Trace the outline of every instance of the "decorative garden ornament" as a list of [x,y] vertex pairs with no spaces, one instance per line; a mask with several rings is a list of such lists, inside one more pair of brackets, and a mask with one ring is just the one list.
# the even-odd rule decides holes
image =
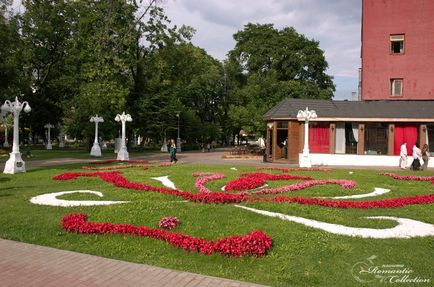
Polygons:
[[308,129],[309,121],[312,119],[318,118],[315,110],[308,110],[308,107],[306,107],[306,110],[299,110],[297,115],[297,119],[300,121],[305,121],[304,128],[304,146],[303,153],[300,157],[299,162],[300,167],[306,167],[310,168],[311,167],[311,163],[309,151],[308,135],[309,135]]
[[98,124],[104,122],[104,121],[103,117],[98,117],[98,115],[97,115],[90,118],[90,122],[94,122],[95,124],[95,138],[91,151],[90,155],[93,156],[97,157],[101,157],[101,150],[98,141]]
[[3,123],[3,126],[5,130],[4,131],[5,141],[4,139],[3,147],[5,147],[6,148],[10,146],[8,140],[8,125],[5,123]]
[[65,146],[65,135],[63,126],[59,125],[59,137],[58,135],[59,141],[59,148],[64,148]]
[[48,130],[47,135],[47,142],[46,149],[48,150],[52,150],[51,135],[50,137],[51,132],[51,128],[55,128],[53,127],[55,126],[49,123],[44,126],[44,128],[46,128]]
[[121,161],[129,160],[129,155],[126,147],[125,136],[125,124],[127,121],[130,122],[132,121],[132,116],[131,118],[130,114],[125,114],[125,112],[124,111],[121,115],[119,114],[116,115],[115,120],[118,122],[122,122],[122,135],[121,146],[118,153],[117,158],[117,160],[123,160]]
[[20,151],[19,150],[19,115],[22,110],[27,113],[31,111],[31,108],[27,101],[20,103],[16,97],[14,102],[11,102],[7,99],[1,108],[2,112],[8,112],[12,113],[14,117],[13,138],[13,144],[12,151],[8,160],[5,165],[4,172],[8,174],[13,174],[27,171],[25,170],[25,162],[22,160]]

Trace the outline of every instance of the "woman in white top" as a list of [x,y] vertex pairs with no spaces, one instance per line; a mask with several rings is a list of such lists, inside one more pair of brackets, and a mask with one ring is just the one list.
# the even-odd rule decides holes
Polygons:
[[412,155],[413,157],[412,169],[415,170],[420,170],[421,164],[420,165],[420,160],[422,157],[422,153],[419,147],[419,144],[416,142],[412,149],[413,151]]

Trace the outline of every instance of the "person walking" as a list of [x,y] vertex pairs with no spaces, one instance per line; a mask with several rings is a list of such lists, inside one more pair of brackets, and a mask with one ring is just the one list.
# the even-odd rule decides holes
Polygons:
[[424,145],[422,149],[422,156],[423,164],[421,169],[424,170],[426,170],[427,169],[430,155],[429,152],[429,148],[427,144],[424,144]]
[[406,169],[407,167],[407,142],[404,141],[400,148],[400,168],[402,169]]
[[172,139],[171,139],[169,147],[170,161],[172,163],[176,163],[178,161],[176,157],[176,145],[174,140]]
[[420,160],[422,156],[422,153],[419,147],[419,143],[417,142],[416,142],[412,150],[413,150],[412,155],[413,157],[412,170],[420,170],[421,164],[420,165]]

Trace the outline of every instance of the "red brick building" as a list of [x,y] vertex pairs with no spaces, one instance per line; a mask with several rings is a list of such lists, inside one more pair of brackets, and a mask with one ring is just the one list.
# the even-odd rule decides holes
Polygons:
[[361,100],[434,100],[434,0],[362,0],[362,42],[361,57],[362,61],[361,78]]
[[[434,146],[434,0],[362,0],[362,18],[361,81],[358,85],[361,89],[361,101],[334,101],[285,98],[263,116],[267,123],[266,154],[269,161],[285,161],[289,163],[299,163],[302,156],[304,137],[304,123],[297,118],[298,111],[307,108],[316,111],[317,117],[309,122],[309,145],[312,165],[333,165],[398,166],[400,147],[405,140],[409,155],[412,151],[412,147],[417,141],[422,146],[428,144],[433,156]],[[428,166],[434,167],[432,159]]]

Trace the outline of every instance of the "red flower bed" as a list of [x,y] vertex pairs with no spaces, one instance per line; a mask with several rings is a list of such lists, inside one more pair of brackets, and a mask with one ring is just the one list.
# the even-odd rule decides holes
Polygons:
[[225,191],[238,190],[238,191],[255,189],[256,188],[263,186],[265,184],[265,180],[261,178],[247,177],[242,177],[228,183],[225,187]]
[[225,176],[224,174],[218,173],[205,173],[199,172],[201,173],[193,173],[193,176],[198,178],[197,179],[195,183],[195,187],[202,193],[208,193],[213,192],[204,186],[206,182],[210,181],[224,178]]
[[[184,199],[196,202],[211,203],[238,203],[248,201],[264,201],[283,202],[316,205],[338,208],[393,208],[410,205],[421,204],[429,204],[434,203],[434,194],[389,199],[373,201],[356,201],[332,200],[317,198],[284,197],[264,198],[255,198],[245,193],[230,194],[221,192],[193,193],[165,188],[152,186],[144,184],[132,182],[120,175],[118,170],[113,172],[77,173],[71,172],[58,175],[52,178],[55,180],[65,180],[74,179],[81,176],[90,177],[99,177],[103,180],[111,183],[118,187],[139,190],[151,191],[183,197]],[[314,181],[318,183],[322,181]],[[342,181],[351,182],[344,180]]]
[[235,180],[228,183],[225,188],[226,191],[237,190],[241,191],[242,190],[247,190],[256,188],[261,186],[265,184],[265,181],[270,180],[296,180],[294,179],[309,180],[313,178],[306,176],[285,175],[279,174],[273,174],[261,173],[257,173],[252,173],[242,174],[241,177]]
[[148,163],[148,161],[146,160],[114,160],[105,160],[101,161],[94,161],[89,163],[92,164],[97,164],[97,165],[101,164],[118,163],[122,162],[135,163]]
[[112,172],[78,173],[74,172],[70,172],[58,175],[52,178],[55,180],[66,180],[75,179],[82,176],[87,177],[98,177],[107,182],[111,183],[116,186],[129,189],[151,191],[183,197],[183,198],[191,201],[207,203],[238,203],[247,200],[247,195],[243,194],[229,194],[221,192],[204,192],[196,194],[162,187],[157,187],[140,183],[132,182],[120,175],[120,171],[113,171]]
[[357,208],[361,209],[382,208],[396,208],[405,206],[409,205],[424,204],[430,204],[434,203],[434,193],[429,195],[422,195],[389,199],[382,200],[368,201],[358,201],[336,200],[330,200],[318,198],[285,197],[263,198],[252,198],[251,201],[267,201],[278,202],[295,203],[311,205],[316,205],[335,208]]
[[161,219],[160,218],[159,227],[161,228],[168,229],[172,229],[178,226],[180,222],[178,218],[176,217],[165,217]]
[[432,181],[433,185],[434,183],[434,176],[417,176],[407,175],[401,176],[394,173],[381,173],[378,175],[388,176],[398,180],[413,181]]
[[288,168],[270,167],[256,167],[257,170],[275,170],[280,171],[286,173],[290,171],[317,171],[330,172],[331,170],[332,169],[322,168],[314,168],[316,167],[308,168]]
[[196,238],[192,236],[180,233],[171,232],[161,229],[155,229],[144,226],[135,226],[127,224],[95,223],[87,221],[87,216],[84,214],[70,214],[62,218],[61,224],[66,231],[71,233],[74,232],[84,234],[126,234],[151,238],[165,241],[175,247],[190,251],[199,252],[203,254],[209,254],[218,253],[228,256],[252,256],[259,257],[265,255],[271,247],[272,239],[264,233],[260,231],[254,231],[247,235],[242,235],[226,237],[216,241],[211,240],[209,241],[203,238]]
[[342,187],[346,189],[350,189],[355,187],[356,185],[357,184],[353,181],[347,180],[308,180],[310,181],[306,181],[294,184],[276,188],[264,189],[251,193],[254,194],[275,194],[285,192],[289,192],[296,191],[310,187],[319,185],[334,184],[340,185]]

